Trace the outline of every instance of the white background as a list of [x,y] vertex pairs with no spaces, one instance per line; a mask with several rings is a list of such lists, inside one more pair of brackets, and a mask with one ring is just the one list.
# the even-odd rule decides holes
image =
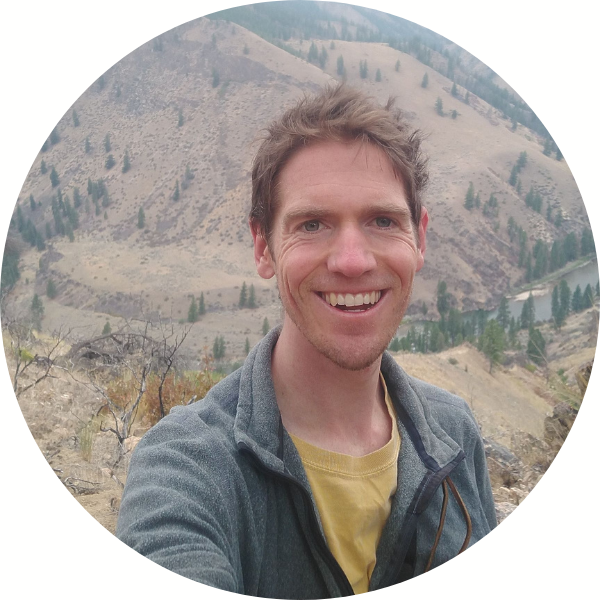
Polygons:
[[[8,223],[24,179],[41,146],[60,117],[98,76],[129,52],[156,35],[189,20],[240,2],[102,0],[94,2],[44,1],[13,3],[3,9],[1,45],[2,71],[0,150],[2,154],[0,221],[0,239],[5,239]],[[577,0],[566,3],[506,0],[492,3],[472,0],[392,2],[362,0],[360,4],[383,10],[422,24],[463,46],[492,68],[523,96],[552,134],[572,169],[597,235],[600,230],[598,206],[597,161],[600,138],[598,119],[596,19],[592,3]],[[193,583],[158,567],[121,544],[81,508],[55,476],[32,439],[14,398],[5,365],[0,363],[0,383],[2,391],[2,492],[0,496],[1,566],[0,591],[15,597],[65,598],[75,594],[91,599],[113,597],[225,597],[224,593]],[[598,569],[598,491],[597,474],[598,374],[593,375],[584,404],[571,433],[558,458],[524,504],[501,526],[465,554],[425,576],[376,594],[383,599],[420,595],[452,599],[541,597],[545,599],[598,597],[593,569]]]

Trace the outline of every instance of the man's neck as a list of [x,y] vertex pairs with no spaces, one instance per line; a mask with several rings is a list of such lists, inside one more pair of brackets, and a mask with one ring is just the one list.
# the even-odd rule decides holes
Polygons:
[[361,371],[352,371],[340,367],[322,354],[309,342],[287,317],[272,356],[272,371],[276,395],[284,426],[292,434],[311,444],[327,450],[357,456],[361,456],[379,449],[389,441],[391,434],[391,423],[379,377],[381,359]]

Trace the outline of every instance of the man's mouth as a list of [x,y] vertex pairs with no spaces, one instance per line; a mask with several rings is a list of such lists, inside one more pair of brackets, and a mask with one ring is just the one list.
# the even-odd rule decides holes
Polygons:
[[380,299],[382,295],[381,290],[356,294],[328,292],[320,292],[319,294],[323,300],[333,307],[349,312],[362,312],[371,309]]

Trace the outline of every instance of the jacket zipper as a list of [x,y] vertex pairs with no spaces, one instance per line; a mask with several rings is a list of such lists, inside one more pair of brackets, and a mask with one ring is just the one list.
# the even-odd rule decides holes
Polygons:
[[312,537],[317,541],[316,547],[321,557],[329,568],[333,576],[341,591],[343,596],[354,595],[354,591],[346,575],[328,547],[320,530],[311,497],[305,488],[297,479],[290,475],[276,471],[263,464],[257,455],[243,442],[238,442],[238,448],[242,451],[248,453],[261,471],[273,477],[279,478],[293,485],[300,491],[311,528]]

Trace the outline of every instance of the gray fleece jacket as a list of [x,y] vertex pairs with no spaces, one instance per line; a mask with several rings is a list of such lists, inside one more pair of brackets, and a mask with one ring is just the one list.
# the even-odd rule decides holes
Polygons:
[[[277,598],[327,598],[354,594],[348,580],[328,548],[303,466],[293,442],[282,425],[271,376],[271,354],[279,333],[273,329],[252,351],[241,368],[216,385],[204,399],[186,407],[175,408],[143,437],[133,454],[120,510],[116,536],[143,555],[176,573],[211,586],[247,595]],[[398,488],[377,551],[377,559],[369,589],[381,589],[425,572],[441,520],[444,526],[431,563],[432,568],[456,556],[467,537],[469,546],[487,534],[497,523],[482,441],[475,420],[463,399],[408,376],[386,352],[380,365],[398,416],[398,426],[402,440],[398,468]],[[449,493],[444,519],[440,519],[445,491],[453,487],[446,478],[451,479],[458,494]]]

